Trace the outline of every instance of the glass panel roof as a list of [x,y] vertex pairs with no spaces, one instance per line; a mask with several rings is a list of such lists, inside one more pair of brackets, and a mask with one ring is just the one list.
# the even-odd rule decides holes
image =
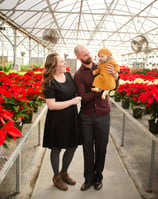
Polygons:
[[[133,52],[131,46],[131,42],[137,35],[143,35],[148,39],[149,47],[154,50],[158,48],[158,0],[150,0],[146,1],[142,0],[13,0],[1,0],[0,7],[0,19],[1,27],[5,25],[3,20],[25,31],[29,36],[34,37],[44,44],[60,53],[64,53],[69,54],[69,57],[74,57],[73,49],[78,44],[82,44],[87,46],[93,55],[96,55],[98,50],[104,46],[110,48],[114,55],[118,57],[122,54]],[[56,34],[53,37],[57,37],[57,42],[49,42],[43,39],[43,34],[45,29],[54,29]]]

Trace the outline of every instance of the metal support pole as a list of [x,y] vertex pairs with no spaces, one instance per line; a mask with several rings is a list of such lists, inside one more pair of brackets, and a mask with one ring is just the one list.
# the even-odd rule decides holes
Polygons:
[[41,121],[39,121],[38,126],[38,145],[40,145],[41,135],[41,130],[40,132],[41,127],[40,129],[41,125]]
[[152,181],[154,168],[155,156],[156,145],[155,141],[152,140],[151,153],[150,167],[149,174],[148,183],[147,190],[148,192],[152,192]]
[[31,52],[32,54],[31,45],[31,38],[29,36],[29,66],[31,63]]
[[21,189],[21,154],[20,152],[16,160],[16,192],[19,193]]
[[13,51],[13,57],[14,55],[13,60],[13,69],[15,69],[17,56],[17,31],[18,30],[14,29],[14,38]]
[[124,146],[124,141],[125,127],[125,113],[123,113],[123,117],[122,126],[122,133],[121,142],[121,146]]

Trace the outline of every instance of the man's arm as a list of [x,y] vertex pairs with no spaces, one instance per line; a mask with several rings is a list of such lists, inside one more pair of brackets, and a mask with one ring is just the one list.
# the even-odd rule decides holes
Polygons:
[[91,101],[94,97],[101,95],[101,93],[96,93],[91,91],[87,91],[84,84],[82,80],[82,78],[80,74],[75,74],[74,76],[74,80],[78,95],[82,97],[82,102],[87,103]]
[[119,76],[118,73],[119,72],[116,72],[113,65],[109,64],[106,69],[108,73],[110,73],[115,79],[116,80],[117,80]]
[[109,64],[107,67],[107,72],[108,72],[115,78],[116,84],[116,88],[114,89],[117,89],[119,85],[119,81],[120,77],[118,73],[119,72],[116,72],[113,65]]

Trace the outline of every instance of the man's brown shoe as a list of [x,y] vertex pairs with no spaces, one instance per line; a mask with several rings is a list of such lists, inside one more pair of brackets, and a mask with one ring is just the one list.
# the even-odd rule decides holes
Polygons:
[[76,184],[76,180],[75,182],[72,178],[71,179],[68,173],[66,172],[61,172],[60,175],[62,180],[68,184],[71,185],[75,185]]
[[54,176],[53,178],[53,182],[54,184],[58,189],[66,191],[68,189],[67,185],[63,182],[60,176]]

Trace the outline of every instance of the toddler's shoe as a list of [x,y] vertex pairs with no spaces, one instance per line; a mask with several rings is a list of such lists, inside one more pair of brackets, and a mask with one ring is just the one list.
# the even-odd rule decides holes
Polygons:
[[95,92],[100,92],[100,89],[95,87],[92,87],[91,90]]
[[110,92],[106,90],[104,91],[103,92],[101,96],[101,99],[103,100],[107,99],[105,98],[109,95],[108,92]]

